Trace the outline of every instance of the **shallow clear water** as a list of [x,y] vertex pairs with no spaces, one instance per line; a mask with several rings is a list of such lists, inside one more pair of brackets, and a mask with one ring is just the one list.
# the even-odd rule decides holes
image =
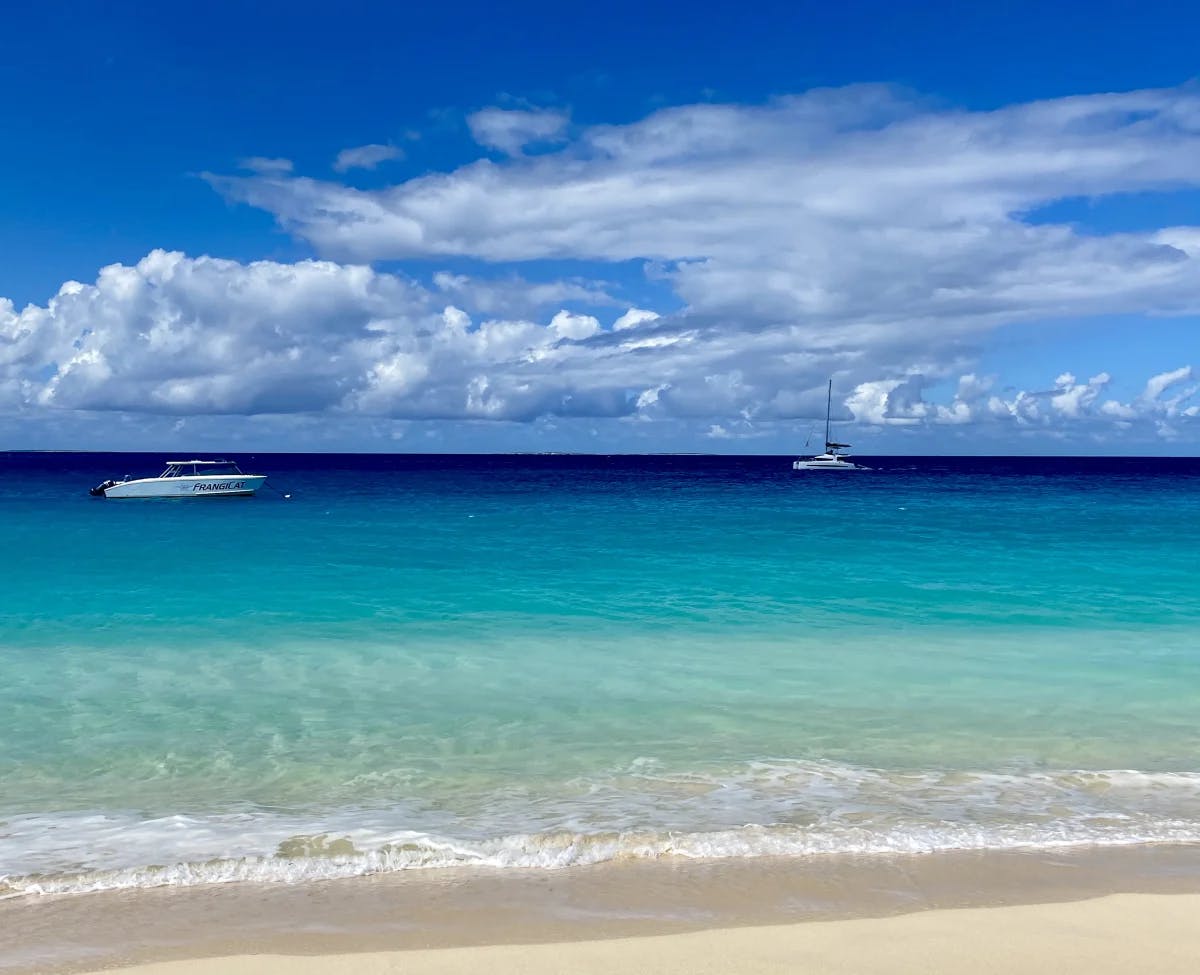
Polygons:
[[294,496],[152,502],[91,500],[86,487],[112,475],[158,473],[159,456],[0,454],[0,536],[9,548],[0,613],[0,893],[258,878],[294,879],[447,864],[559,866],[624,856],[748,856],[1200,839],[1200,461],[880,459],[864,474],[792,473],[787,458],[367,457],[278,455],[239,459]]

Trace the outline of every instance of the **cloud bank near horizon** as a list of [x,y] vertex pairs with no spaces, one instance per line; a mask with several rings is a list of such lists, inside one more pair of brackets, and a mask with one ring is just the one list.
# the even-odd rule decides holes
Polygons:
[[[316,415],[426,421],[502,421],[525,423],[545,418],[689,423],[714,440],[755,439],[800,420],[822,416],[825,375],[836,374],[845,393],[837,418],[869,427],[958,426],[970,424],[1044,432],[1146,429],[1171,438],[1200,415],[1197,378],[1189,365],[1146,379],[1143,393],[1126,403],[1106,395],[1107,373],[1082,381],[1065,372],[1043,390],[1007,391],[988,378],[965,373],[948,403],[927,402],[922,393],[935,378],[914,372],[904,378],[874,379],[881,366],[861,361],[861,349],[816,347],[798,351],[799,331],[789,326],[738,332],[633,308],[603,324],[597,317],[559,309],[538,319],[486,317],[479,321],[434,290],[399,275],[321,261],[241,263],[156,251],[134,266],[111,265],[90,285],[70,282],[44,307],[30,306],[20,312],[0,302],[0,396],[9,410],[115,412],[173,417],[225,415]],[[460,277],[452,282],[457,296],[470,298],[470,280]],[[548,287],[549,301],[576,285]],[[481,301],[495,303],[494,288],[483,287]]]

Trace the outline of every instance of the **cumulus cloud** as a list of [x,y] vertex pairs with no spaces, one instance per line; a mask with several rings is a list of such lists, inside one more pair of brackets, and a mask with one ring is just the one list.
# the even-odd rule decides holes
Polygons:
[[[593,316],[561,309],[543,318],[472,317],[435,289],[364,266],[317,261],[241,263],[156,250],[134,266],[110,265],[90,284],[69,281],[48,304],[16,311],[11,302],[0,302],[0,391],[9,409],[112,411],[168,415],[307,413],[382,415],[410,419],[489,419],[526,421],[545,416],[630,417],[643,408],[663,408],[663,396],[643,398],[647,389],[668,389],[678,398],[670,412],[710,416],[714,389],[729,401],[748,394],[735,361],[747,352],[734,343],[698,344],[695,334],[669,331],[648,338],[640,328],[614,333]],[[462,281],[441,281],[449,290],[462,289]]]
[[513,156],[518,156],[526,146],[535,143],[552,143],[561,141],[569,120],[567,113],[550,110],[505,109],[492,107],[481,110],[468,116],[467,121],[473,138],[482,146]]
[[1,364],[10,379],[22,383],[23,402],[54,408],[182,414],[280,412],[336,407],[345,394],[347,356],[367,356],[388,324],[398,316],[417,317],[425,308],[421,293],[401,279],[377,275],[367,268],[312,261],[289,265],[271,262],[239,263],[155,251],[133,267],[117,264],[102,269],[95,284],[66,283],[46,307],[30,306],[19,313],[0,307]]
[[617,331],[634,328],[646,323],[653,322],[661,317],[658,313],[645,309],[631,308],[613,323],[613,329]]
[[356,168],[372,170],[385,161],[400,159],[404,156],[403,150],[395,146],[378,144],[370,144],[356,147],[343,149],[337,155],[332,167],[336,172],[343,173]]
[[570,339],[585,339],[597,334],[601,331],[599,321],[593,316],[574,314],[564,310],[558,312],[550,322],[550,329],[559,336]]
[[[1168,389],[1193,378],[1193,370],[1189,365],[1175,370],[1165,372],[1152,377],[1148,381],[1142,399],[1147,402],[1157,402]],[[1195,389],[1194,387],[1185,393],[1185,397],[1194,394]]]
[[1103,373],[1082,381],[1066,371],[1043,391],[996,390],[994,379],[964,373],[949,403],[925,395],[943,379],[920,373],[888,378],[858,350],[806,348],[801,331],[785,327],[738,333],[672,316],[636,315],[622,327],[564,308],[539,317],[474,317],[435,287],[364,266],[318,261],[248,263],[155,251],[134,266],[110,265],[90,284],[68,281],[46,305],[17,309],[0,299],[0,414],[45,420],[63,412],[168,418],[235,416],[318,416],[333,426],[352,418],[415,421],[504,421],[536,424],[556,418],[633,424],[643,432],[657,424],[689,427],[697,440],[762,438],[791,431],[795,422],[824,416],[825,377],[835,374],[835,421],[853,421],[859,429],[931,430],[972,423],[977,430],[1114,431],[1139,426],[1149,436],[1172,437],[1200,427],[1200,405],[1190,366],[1151,376],[1127,403],[1109,396],[1110,377]]
[[1060,374],[1046,390],[1011,390],[992,394],[993,381],[969,373],[959,378],[955,396],[947,403],[926,402],[921,391],[930,383],[922,375],[904,379],[859,383],[845,402],[855,422],[872,426],[921,424],[928,427],[971,424],[986,433],[988,428],[1028,433],[1081,434],[1113,434],[1129,429],[1136,421],[1159,436],[1176,432],[1171,422],[1196,420],[1200,415],[1197,385],[1181,387],[1175,395],[1163,397],[1164,389],[1191,378],[1192,367],[1184,367],[1149,378],[1145,393],[1129,402],[1103,398],[1113,378],[1105,372],[1080,382],[1070,371]]
[[921,377],[910,377],[906,379],[882,380],[860,383],[845,402],[855,420],[874,425],[910,425],[918,423],[929,414],[929,407],[921,400]]

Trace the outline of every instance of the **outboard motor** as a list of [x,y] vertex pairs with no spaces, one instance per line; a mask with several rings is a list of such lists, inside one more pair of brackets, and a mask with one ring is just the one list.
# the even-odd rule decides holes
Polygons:
[[115,486],[118,482],[110,479],[103,482],[90,490],[89,494],[94,497],[105,497],[105,493],[108,488]]

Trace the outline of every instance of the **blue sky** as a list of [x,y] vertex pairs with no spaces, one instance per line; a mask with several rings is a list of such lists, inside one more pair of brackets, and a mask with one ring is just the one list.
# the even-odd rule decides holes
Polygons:
[[834,375],[845,433],[863,451],[1197,453],[1200,277],[1200,131],[1195,44],[1200,12],[1185,4],[827,4],[691,7],[622,3],[574,11],[558,5],[206,4],[202,10],[129,3],[68,3],[3,13],[0,190],[0,297],[0,441],[16,448],[434,449],[794,451],[820,407],[825,378]]

